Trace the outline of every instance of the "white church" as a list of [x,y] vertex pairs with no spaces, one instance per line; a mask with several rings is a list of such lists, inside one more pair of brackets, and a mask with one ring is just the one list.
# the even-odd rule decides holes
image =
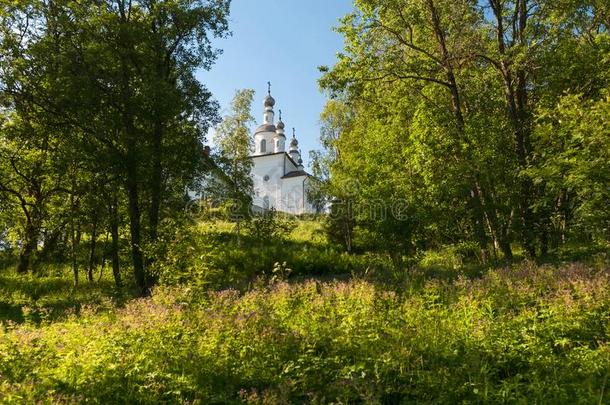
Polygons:
[[264,100],[264,108],[263,123],[254,131],[254,152],[251,158],[253,162],[252,173],[254,188],[253,203],[255,210],[265,210],[274,209],[281,212],[297,215],[317,212],[308,199],[308,191],[315,179],[304,170],[303,162],[294,130],[289,145],[288,151],[286,151],[286,144],[285,125],[282,121],[280,109],[279,119],[276,126],[274,109],[275,101],[269,88],[268,94]]

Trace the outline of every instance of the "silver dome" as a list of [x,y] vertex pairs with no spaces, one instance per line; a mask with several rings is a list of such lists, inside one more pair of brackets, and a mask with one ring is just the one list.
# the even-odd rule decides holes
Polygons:
[[264,100],[264,106],[267,107],[274,107],[276,102],[275,103],[275,99],[270,95],[267,95]]

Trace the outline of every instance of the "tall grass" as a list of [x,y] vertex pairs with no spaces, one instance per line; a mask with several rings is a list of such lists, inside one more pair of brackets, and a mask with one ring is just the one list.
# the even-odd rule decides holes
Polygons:
[[480,278],[432,279],[394,292],[366,280],[291,283],[275,282],[243,293],[233,290],[208,292],[186,287],[165,287],[157,289],[151,298],[128,302],[124,308],[99,312],[95,306],[85,306],[61,322],[10,324],[5,322],[0,333],[0,401],[8,403],[60,402],[125,403],[564,403],[608,403],[610,396],[607,385],[610,368],[610,270],[575,264],[560,267],[524,265],[490,271]]

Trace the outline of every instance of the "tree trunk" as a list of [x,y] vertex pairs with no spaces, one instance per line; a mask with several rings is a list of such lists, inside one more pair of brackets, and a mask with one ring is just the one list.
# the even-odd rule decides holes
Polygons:
[[[156,242],[158,233],[158,227],[163,190],[163,141],[165,125],[164,111],[162,105],[165,100],[158,99],[153,101],[154,119],[152,138],[152,172],[150,184],[151,196],[151,204],[149,210],[149,234],[151,242]],[[155,54],[155,68],[157,80],[163,82],[171,81],[169,75],[170,70],[167,64],[168,52],[164,43],[159,42]]]
[[[139,135],[135,128],[134,115],[135,102],[131,86],[131,70],[133,66],[129,61],[129,53],[133,52],[132,40],[128,33],[129,29],[122,29],[120,39],[122,46],[121,64],[122,78],[121,88],[122,104],[122,120],[126,151],[125,160],[126,179],[125,184],[128,200],[128,212],[130,224],[130,241],[135,284],[139,295],[145,297],[148,293],[141,241],[141,212],[139,202],[138,154],[137,145]],[[125,2],[119,2],[120,24],[126,26],[129,22],[131,7],[131,3],[127,3],[127,10]]]
[[[445,32],[442,27],[440,17],[433,0],[428,0],[427,3],[432,22],[432,26],[437,43],[438,43],[442,66],[444,68],[447,84],[451,98],[452,110],[457,126],[457,131],[459,138],[459,142],[468,141],[465,137],[465,121],[463,113],[459,87],[456,78],[454,68],[451,62],[451,58],[446,43]],[[477,181],[473,180],[474,185],[471,190],[470,206],[472,209],[473,224],[476,238],[481,251],[481,261],[486,264],[489,256],[488,249],[488,240],[485,228],[485,218],[482,198],[480,194],[479,185]],[[456,152],[458,156],[462,154],[458,144]]]
[[71,258],[73,274],[73,279],[74,287],[78,287],[79,283],[79,277],[77,257],[77,247],[78,241],[77,232],[75,227],[76,207],[75,195],[76,189],[76,176],[72,172],[72,186],[70,196],[70,232],[71,254]]
[[[523,100],[518,100],[513,84],[514,80],[507,61],[503,61],[501,70],[505,89],[505,94],[509,119],[513,128],[513,136],[515,153],[520,170],[525,170],[528,166],[528,152],[529,126],[524,117],[524,112],[519,108],[525,108],[525,104]],[[518,205],[520,222],[519,225],[522,242],[525,249],[530,257],[535,257],[536,254],[534,240],[534,225],[533,214],[530,206],[533,187],[529,178],[519,178]]]
[[75,229],[72,223],[71,230],[71,257],[73,274],[73,278],[74,286],[78,288],[79,282],[79,273],[78,268],[77,251],[76,253],[77,247],[77,238]]
[[36,250],[38,242],[38,230],[36,226],[29,222],[26,226],[24,238],[21,250],[19,256],[17,271],[19,274],[23,274],[27,273],[30,268],[31,259],[32,253]]
[[[515,75],[510,67],[515,65],[506,46],[503,3],[496,0],[490,0],[491,7],[496,19],[496,38],[498,50],[501,58],[497,66],[502,77],[507,108],[508,117],[512,126],[515,153],[520,170],[527,169],[531,149],[530,142],[530,134],[531,128],[527,111],[527,72],[522,68],[517,68]],[[536,253],[534,241],[534,222],[533,213],[530,206],[533,186],[531,181],[527,178],[519,178],[518,202],[519,222],[519,229],[523,246],[530,257],[535,257]],[[524,37],[528,17],[526,0],[517,0],[516,7],[517,17],[512,31],[514,46],[522,46],[525,50],[528,46]]]
[[509,242],[504,238],[503,238],[499,240],[499,245],[505,259],[505,260],[512,261],[513,257],[513,254],[511,246]]
[[149,233],[151,242],[155,242],[158,234],[158,226],[160,214],[162,187],[162,142],[163,128],[162,123],[157,120],[155,121],[153,132],[152,159],[153,163],[151,180],[150,184],[151,194],[151,204],[149,210]]
[[558,228],[556,231],[557,235],[553,239],[553,248],[557,248],[560,243],[565,245],[566,241],[566,234],[567,224],[569,217],[569,198],[568,193],[566,189],[562,189],[558,198],[556,205],[556,210],[559,217],[559,221]]
[[489,256],[488,249],[488,239],[485,230],[485,216],[480,191],[477,185],[471,191],[471,204],[473,215],[473,223],[475,236],[480,249],[481,259],[482,264],[487,264]]
[[512,260],[513,256],[512,250],[508,233],[510,226],[504,225],[506,226],[501,225],[499,220],[493,195],[489,193],[484,189],[480,187],[480,192],[486,216],[490,225],[491,231],[494,238],[494,242],[501,251],[506,260]]
[[139,184],[138,171],[137,134],[134,125],[134,119],[132,111],[132,101],[128,72],[128,64],[124,61],[123,68],[124,72],[123,95],[124,106],[123,121],[126,140],[126,155],[125,159],[126,177],[126,181],[125,185],[128,199],[128,212],[130,224],[130,241],[135,285],[140,296],[146,296],[148,292],[146,285],[146,279],[141,242],[141,212],[139,202]]
[[347,205],[346,215],[345,220],[345,231],[344,235],[345,241],[346,251],[351,254],[353,251],[353,202],[349,198]]
[[110,205],[110,230],[112,239],[111,248],[111,255],[112,267],[113,275],[116,287],[120,289],[122,286],[122,282],[120,273],[119,250],[119,229],[118,206],[118,201],[116,195],[115,195],[111,204]]
[[37,254],[36,263],[40,263],[43,262],[49,258],[54,250],[56,249],[62,233],[63,229],[63,224],[52,230],[50,234],[44,236],[44,244],[40,252]]
[[126,186],[128,197],[128,212],[130,220],[131,247],[134,272],[134,279],[138,293],[142,296],[146,296],[148,292],[145,273],[143,255],[141,248],[141,218],[139,202],[139,193],[136,156],[135,149],[135,143],[133,140],[129,142],[126,165],[127,171],[127,179]]
[[88,269],[88,281],[93,283],[94,279],[93,273],[95,262],[96,245],[97,237],[97,230],[98,220],[96,215],[93,221],[91,237],[90,248],[89,262]]
[[109,237],[109,233],[110,232],[106,231],[104,246],[105,248],[103,249],[101,258],[100,263],[100,271],[97,282],[100,283],[102,279],[104,270],[105,270],[107,261],[107,251],[106,247],[108,246]]

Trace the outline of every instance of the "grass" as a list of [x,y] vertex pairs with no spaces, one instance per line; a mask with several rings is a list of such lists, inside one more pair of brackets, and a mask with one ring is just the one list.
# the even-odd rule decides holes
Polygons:
[[[235,403],[264,404],[303,403],[393,403],[609,403],[610,359],[610,268],[606,251],[575,248],[583,263],[564,263],[570,252],[548,258],[546,264],[527,262],[490,269],[473,266],[447,252],[428,252],[405,274],[387,275],[387,258],[373,255],[346,258],[321,240],[316,223],[304,223],[295,228],[288,239],[274,242],[270,249],[261,251],[253,241],[233,242],[228,224],[201,225],[196,237],[175,246],[178,255],[191,251],[190,260],[175,262],[185,271],[217,272],[221,266],[263,266],[285,254],[289,265],[298,269],[287,281],[283,272],[252,279],[249,283],[211,290],[208,283],[156,287],[150,299],[117,299],[109,278],[73,289],[69,272],[35,278],[0,272],[0,403]],[[352,266],[351,276],[307,277],[303,266],[322,269],[333,264]],[[202,254],[212,244],[216,250]]]
[[55,321],[66,317],[71,314],[78,314],[83,306],[114,307],[123,300],[114,287],[113,282],[108,276],[94,283],[83,281],[78,288],[74,288],[72,279],[66,274],[59,275],[27,276],[18,275],[11,271],[0,272],[0,321],[7,321],[19,323],[27,321],[38,323],[45,321]]
[[610,397],[605,387],[610,369],[610,302],[609,271],[574,265],[566,267],[521,267],[492,271],[477,280],[459,279],[450,283],[431,279],[419,289],[392,292],[365,280],[290,283],[280,282],[255,288],[243,294],[233,290],[202,294],[187,288],[159,288],[151,298],[131,301],[124,308],[101,312],[89,306],[61,321],[41,324],[4,325],[0,340],[0,401],[8,403],[38,402],[149,403],[408,403],[505,402],[546,403],[607,403]]

